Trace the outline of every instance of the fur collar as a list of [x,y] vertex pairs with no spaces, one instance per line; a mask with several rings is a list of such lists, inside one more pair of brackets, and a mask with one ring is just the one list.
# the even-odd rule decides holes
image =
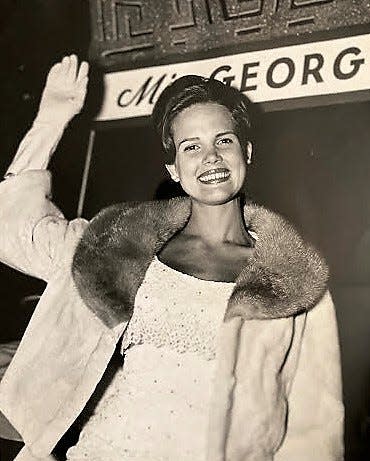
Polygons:
[[[90,223],[77,247],[72,266],[73,278],[81,296],[86,304],[107,326],[111,327],[128,320],[132,314],[136,293],[155,254],[159,252],[169,239],[187,223],[191,212],[191,201],[187,198],[176,198],[169,200],[114,205],[100,212]],[[244,209],[245,220],[247,227],[258,235],[253,257],[239,275],[227,308],[226,317],[240,316],[246,319],[266,319],[288,317],[312,308],[322,296],[326,288],[328,273],[326,264],[313,248],[303,241],[294,229],[280,216],[260,206],[248,203]]]

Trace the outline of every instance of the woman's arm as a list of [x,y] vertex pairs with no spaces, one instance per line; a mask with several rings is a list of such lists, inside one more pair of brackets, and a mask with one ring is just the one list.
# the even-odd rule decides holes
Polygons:
[[65,242],[76,240],[76,235],[80,234],[86,223],[83,219],[68,223],[61,212],[49,199],[51,192],[51,182],[50,173],[45,170],[67,124],[82,108],[86,92],[88,65],[84,62],[78,67],[77,57],[73,55],[64,59],[50,70],[41,100],[39,111],[32,127],[21,143],[16,155],[5,176],[6,180],[0,183],[0,261],[30,275],[48,280],[57,262],[63,255],[63,249]]
[[288,398],[288,426],[286,435],[282,445],[274,457],[274,461],[339,461],[343,460],[343,428],[344,410],[342,400],[342,393],[340,359],[340,353],[335,310],[329,293],[326,293],[318,305],[307,314],[306,324],[303,334],[302,346],[297,368]]
[[52,156],[66,127],[73,117],[81,111],[85,98],[88,79],[88,64],[83,61],[79,67],[76,55],[65,56],[62,61],[54,65],[49,71],[41,99],[38,113],[31,128],[22,141],[14,158],[5,175],[7,177],[29,170],[41,170],[46,169]]

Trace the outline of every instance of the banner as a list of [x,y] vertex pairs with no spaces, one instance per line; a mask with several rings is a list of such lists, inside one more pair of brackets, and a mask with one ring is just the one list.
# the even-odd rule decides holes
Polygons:
[[96,117],[96,121],[104,121],[146,116],[152,112],[153,105],[163,89],[175,79],[187,74],[195,74],[218,79],[243,91],[253,102],[269,102],[361,91],[370,89],[370,34],[344,38],[230,55],[207,59],[130,70],[105,74],[104,86],[105,90],[104,100],[100,111]]

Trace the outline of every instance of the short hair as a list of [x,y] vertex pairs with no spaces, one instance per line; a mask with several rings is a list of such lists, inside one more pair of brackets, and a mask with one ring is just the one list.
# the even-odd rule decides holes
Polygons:
[[210,79],[196,75],[187,75],[174,81],[173,83],[166,87],[159,97],[153,109],[152,118],[155,127],[161,139],[165,154],[165,164],[173,164],[175,160],[176,152],[172,134],[172,123],[175,117],[183,110],[195,104],[212,102],[224,106],[228,109],[233,119],[235,131],[244,151],[247,142],[251,139],[252,130],[251,119],[251,102],[246,96],[235,88],[224,84],[220,81],[215,79]]

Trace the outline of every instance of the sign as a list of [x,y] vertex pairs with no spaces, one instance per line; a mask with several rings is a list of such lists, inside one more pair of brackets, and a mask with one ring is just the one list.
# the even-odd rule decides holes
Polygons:
[[154,103],[163,89],[175,79],[187,74],[195,74],[218,79],[226,84],[231,85],[248,95],[253,102],[268,102],[289,100],[300,98],[361,91],[370,89],[370,33],[352,37],[250,52],[194,61],[129,70],[105,74],[105,95],[102,107],[96,119],[98,121],[114,120],[145,116],[151,114]]

